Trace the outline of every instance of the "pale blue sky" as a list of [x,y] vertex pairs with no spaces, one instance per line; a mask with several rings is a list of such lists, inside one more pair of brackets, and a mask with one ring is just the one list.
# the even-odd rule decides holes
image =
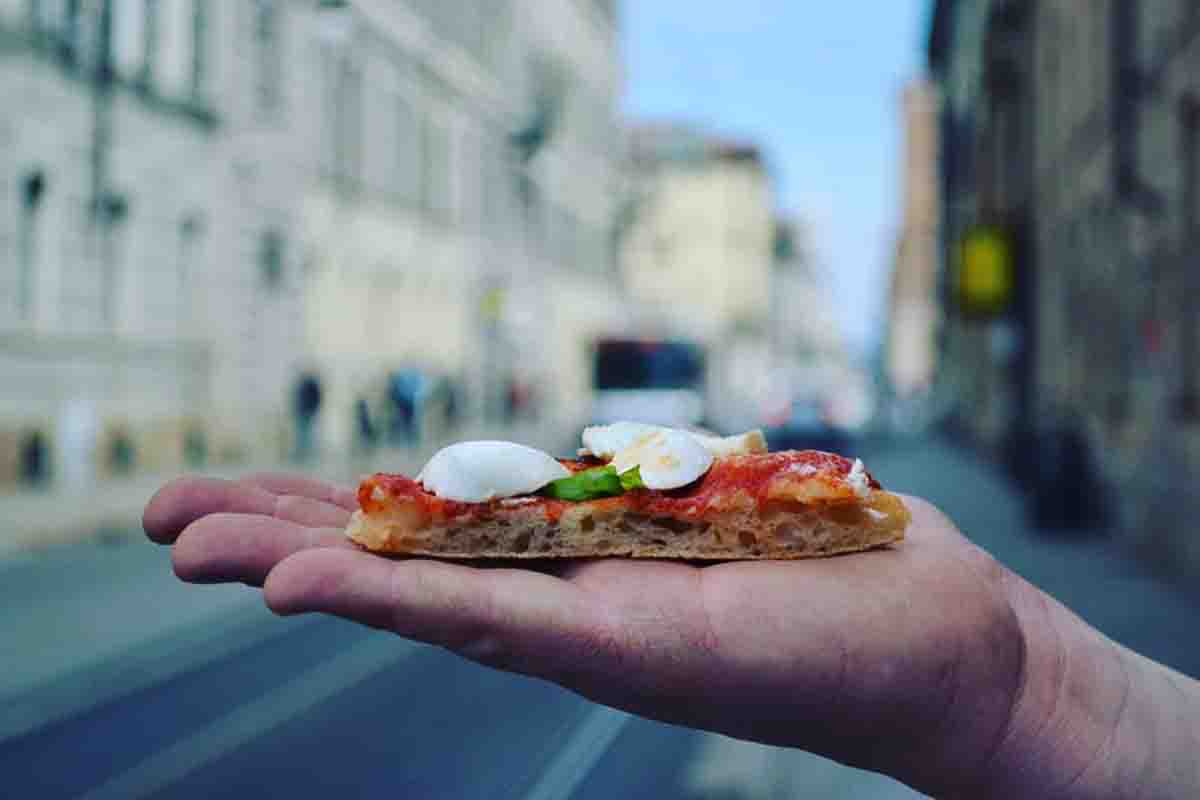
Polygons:
[[921,72],[928,0],[624,0],[625,113],[632,118],[675,118],[695,121],[720,132],[755,140],[763,147],[777,182],[779,208],[809,220],[819,265],[829,281],[849,338],[859,348],[876,340],[899,211],[899,98],[904,81]]

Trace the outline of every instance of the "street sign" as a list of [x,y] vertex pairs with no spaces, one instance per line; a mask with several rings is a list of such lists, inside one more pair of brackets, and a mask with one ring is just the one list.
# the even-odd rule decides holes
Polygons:
[[506,291],[501,288],[490,288],[484,292],[480,302],[480,314],[487,321],[493,323],[498,322],[504,313],[506,298]]
[[1010,232],[1000,226],[990,225],[976,225],[967,230],[960,245],[957,269],[957,292],[960,309],[965,315],[973,317],[993,317],[1005,314],[1012,304],[1015,280],[1015,260],[1013,238]]

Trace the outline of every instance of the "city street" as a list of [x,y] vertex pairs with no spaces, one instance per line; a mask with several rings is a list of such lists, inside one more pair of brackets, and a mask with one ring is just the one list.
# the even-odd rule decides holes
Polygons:
[[[663,797],[743,799],[785,797],[904,798],[914,793],[887,778],[847,769],[807,754],[753,745],[641,720],[591,704],[554,686],[477,667],[441,651],[323,617],[277,619],[263,608],[254,590],[231,586],[187,586],[173,579],[167,552],[132,536],[43,550],[0,565],[0,633],[10,654],[0,685],[0,765],[10,796],[111,798],[243,796],[380,796],[465,798]],[[1112,542],[1095,536],[1063,541],[1024,528],[1017,498],[987,465],[942,443],[913,442],[867,453],[870,467],[887,486],[935,499],[975,540],[1118,640],[1190,674],[1200,674],[1200,649],[1189,635],[1198,606],[1196,598],[1143,572]]]

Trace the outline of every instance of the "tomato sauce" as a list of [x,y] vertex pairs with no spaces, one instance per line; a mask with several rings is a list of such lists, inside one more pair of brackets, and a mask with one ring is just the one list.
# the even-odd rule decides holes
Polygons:
[[[839,455],[817,451],[784,451],[775,453],[730,457],[717,460],[706,474],[689,486],[667,491],[635,490],[620,496],[592,502],[608,503],[631,512],[665,516],[696,517],[715,504],[726,504],[730,498],[742,494],[760,505],[765,502],[768,487],[773,479],[790,475],[826,481],[844,479],[851,471],[854,462]],[[533,495],[507,500],[495,500],[482,503],[469,503],[440,498],[426,491],[419,483],[403,475],[379,473],[361,483],[358,493],[359,506],[367,513],[384,511],[389,500],[409,498],[422,505],[430,516],[440,520],[459,519],[483,520],[491,518],[499,512],[538,507],[549,522],[557,522],[572,502]],[[601,463],[593,460],[571,460],[561,459],[561,463],[573,473],[597,466]],[[381,500],[374,497],[376,488],[381,489],[386,499]],[[881,488],[872,476],[869,481],[871,488]]]

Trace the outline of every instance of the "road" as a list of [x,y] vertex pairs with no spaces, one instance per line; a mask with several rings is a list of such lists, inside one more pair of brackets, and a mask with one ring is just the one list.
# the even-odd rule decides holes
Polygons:
[[[731,800],[801,796],[825,798],[910,798],[917,795],[887,778],[844,768],[808,754],[759,746],[646,721],[599,707],[553,685],[483,669],[441,651],[325,617],[274,618],[250,589],[230,586],[194,587],[173,580],[165,552],[131,537],[52,550],[0,565],[0,639],[15,646],[0,682],[0,767],[9,797],[178,798],[225,796],[477,798],[717,798]],[[1024,528],[1017,496],[985,465],[941,444],[922,443],[872,454],[870,466],[886,485],[932,497],[984,546],[1119,640],[1191,674],[1200,674],[1200,649],[1189,635],[1196,615],[1196,597],[1139,569],[1114,543],[1103,539],[1054,540]]]

